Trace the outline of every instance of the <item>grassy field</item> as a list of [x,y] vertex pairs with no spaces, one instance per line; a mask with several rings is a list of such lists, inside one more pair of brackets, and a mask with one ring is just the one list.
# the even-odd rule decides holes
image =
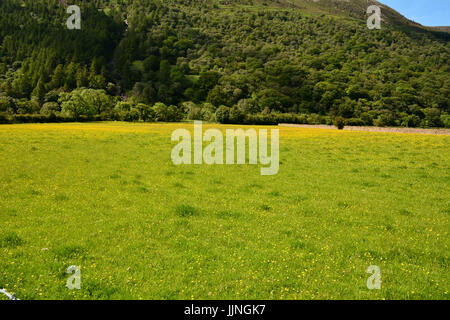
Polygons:
[[[175,143],[169,139],[173,130],[181,127],[192,128],[192,124],[151,124],[94,123],[90,124],[33,124],[0,126],[0,286],[24,299],[448,299],[449,286],[450,136],[358,132],[280,127],[280,172],[273,176],[260,176],[260,165],[190,165],[174,166],[169,155]],[[71,264],[81,267],[81,290],[66,289],[66,270]],[[382,290],[368,290],[366,268],[375,264],[381,268]],[[216,124],[203,126],[225,128]]]

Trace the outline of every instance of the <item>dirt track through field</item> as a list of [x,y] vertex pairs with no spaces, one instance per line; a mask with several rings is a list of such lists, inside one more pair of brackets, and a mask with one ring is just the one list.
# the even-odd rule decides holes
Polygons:
[[[382,127],[378,127],[356,126],[345,126],[343,130],[348,131],[361,131],[380,132],[403,133],[423,134],[446,135],[450,135],[450,129],[433,129],[411,128],[404,128]],[[279,126],[288,127],[310,128],[325,129],[332,129],[337,130],[336,126],[326,125],[315,125],[293,124],[286,124],[282,123],[284,124],[279,124]]]

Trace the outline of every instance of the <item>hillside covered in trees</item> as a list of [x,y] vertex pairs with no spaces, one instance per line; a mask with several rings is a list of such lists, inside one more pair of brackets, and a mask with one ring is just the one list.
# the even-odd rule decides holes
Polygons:
[[[178,121],[184,119],[197,119],[230,123],[332,123],[334,118],[341,117],[350,125],[450,127],[450,34],[426,29],[409,21],[393,10],[382,5],[382,30],[368,30],[366,23],[367,1],[309,0],[274,1],[242,0],[213,1],[195,0],[104,0],[84,1],[36,0],[1,0],[0,5],[0,122],[100,120],[151,121]],[[67,30],[67,3],[80,6],[82,14],[82,30]]]

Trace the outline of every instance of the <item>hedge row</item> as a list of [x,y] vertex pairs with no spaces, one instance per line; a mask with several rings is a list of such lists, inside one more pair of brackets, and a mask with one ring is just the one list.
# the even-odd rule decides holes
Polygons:
[[[276,113],[262,114],[240,114],[229,117],[218,116],[217,111],[215,116],[218,122],[222,123],[231,124],[258,125],[276,125],[280,123],[303,124],[308,124],[315,125],[320,124],[335,125],[335,119],[329,116],[324,116],[316,114],[296,114],[288,113],[280,114]],[[33,123],[52,123],[75,122],[104,121],[112,121],[116,120],[132,122],[139,121],[139,117],[119,117],[112,113],[101,113],[103,114],[88,117],[88,116],[71,117],[52,113],[50,115],[34,114],[15,114],[11,115],[6,113],[0,113],[0,124]],[[374,125],[381,126],[387,126],[379,123],[369,123],[359,118],[342,119],[343,124],[347,126],[370,126]],[[442,116],[442,127],[450,128],[450,116]],[[407,123],[402,123],[401,127],[418,127]],[[152,122],[157,121],[157,118],[150,117],[147,121]],[[165,119],[162,121],[179,121],[182,119]],[[422,121],[423,127],[433,127]]]
[[71,117],[52,114],[48,115],[36,114],[20,114],[8,115],[4,113],[0,113],[0,124],[7,124],[30,123],[52,123],[75,122],[100,121],[108,120],[109,119],[104,119],[99,115],[91,117],[81,116],[77,118]]

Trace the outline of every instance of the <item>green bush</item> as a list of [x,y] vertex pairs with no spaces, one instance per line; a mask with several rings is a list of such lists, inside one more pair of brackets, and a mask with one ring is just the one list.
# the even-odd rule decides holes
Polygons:
[[97,115],[94,117],[98,118],[98,121],[104,121],[117,120],[113,111],[111,110],[107,110],[109,111],[104,111],[99,114],[101,115]]
[[423,111],[425,115],[425,123],[427,127],[442,127],[441,118],[440,110],[436,108],[427,108],[423,110]]
[[335,126],[340,130],[344,129],[345,123],[345,119],[343,117],[337,116],[339,117],[335,117],[334,122],[334,126]]
[[260,111],[256,100],[252,99],[242,99],[238,101],[237,106],[240,110],[241,110],[246,114],[255,114],[259,111]]
[[[17,114],[7,117],[7,123],[45,123],[66,122],[72,122],[77,120],[73,118],[52,113],[51,113],[49,115],[35,114]],[[87,121],[96,120],[93,118],[84,120]]]
[[246,115],[243,111],[240,110],[237,106],[233,106],[229,111],[229,123],[238,124],[240,124],[244,122]]
[[275,120],[275,117],[271,114],[248,114],[245,120],[245,124],[252,125],[275,125],[279,123]]
[[321,115],[315,114],[311,114],[307,116],[307,123],[310,124],[315,125],[323,123],[323,118],[319,116]]
[[50,91],[44,95],[44,102],[58,102],[58,100],[60,96],[60,92],[57,90],[52,90]]
[[441,122],[443,126],[443,127],[448,128],[450,128],[450,115],[446,113],[443,113],[440,118]]
[[134,108],[130,108],[132,109],[128,112],[128,120],[126,121],[139,121],[140,117],[140,113],[139,113],[138,109]]
[[216,110],[215,117],[217,122],[224,124],[229,123],[230,119],[230,108],[225,106],[221,106]]
[[213,121],[217,120],[215,118],[216,107],[210,103],[204,103],[201,108],[201,119],[204,121]]
[[11,120],[10,119],[7,115],[6,113],[0,113],[0,124],[5,124],[10,123]]
[[131,110],[132,106],[130,103],[122,101],[120,101],[115,105],[114,110],[119,113],[125,112],[129,112]]
[[99,90],[80,88],[82,89],[77,89],[69,93],[62,93],[59,100],[61,104],[61,112],[66,115],[80,120],[87,119],[92,119],[93,115],[98,115],[105,111],[110,111],[114,105],[113,99],[103,90]]
[[138,110],[140,118],[142,121],[147,122],[155,121],[155,113],[151,106],[150,106],[146,104],[140,103],[136,105],[136,109]]
[[60,105],[56,102],[46,102],[48,103],[44,103],[40,111],[41,114],[45,115],[49,115],[52,113],[60,112],[61,110],[61,109]]
[[11,98],[7,97],[0,96],[0,112],[5,112],[12,108],[13,106],[12,101],[11,103]]
[[171,122],[175,122],[179,121],[183,119],[183,115],[181,111],[177,106],[172,105],[167,108],[167,110],[166,121]]
[[403,117],[402,124],[401,124],[403,127],[407,127],[414,128],[419,126],[421,122],[421,119],[416,115],[405,115],[407,116]]
[[378,117],[374,120],[374,124],[375,126],[384,127],[396,126],[397,124],[396,119],[396,115],[392,111],[386,110],[382,110]]
[[21,114],[31,114],[40,112],[40,107],[39,103],[35,100],[21,100],[16,102],[17,108],[16,113]]
[[352,126],[365,126],[365,122],[362,119],[358,118],[350,118],[345,120],[345,125]]
[[158,102],[153,107],[153,109],[155,113],[155,120],[158,121],[168,121],[168,108],[164,103]]
[[190,102],[184,102],[182,105],[183,108],[186,113],[186,116],[188,120],[203,120],[202,109],[201,107],[197,105],[193,102],[189,101]]
[[360,118],[364,123],[364,125],[371,126],[373,125],[373,115],[369,112],[363,112],[362,114],[361,112]]

